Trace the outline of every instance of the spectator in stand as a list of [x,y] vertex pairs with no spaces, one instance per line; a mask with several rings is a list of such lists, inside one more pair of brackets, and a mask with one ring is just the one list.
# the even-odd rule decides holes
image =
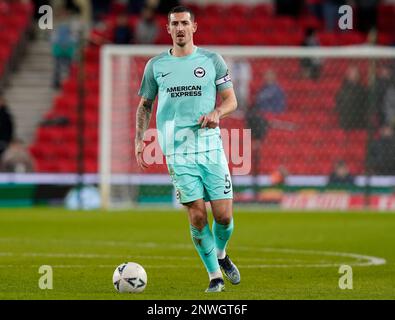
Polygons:
[[395,127],[395,77],[392,77],[392,78],[387,89],[383,98],[383,108],[384,118],[385,122],[392,126],[394,129]]
[[25,173],[34,172],[34,163],[30,154],[24,145],[23,141],[17,139],[13,140],[1,157],[0,166],[0,171],[2,172]]
[[32,1],[33,5],[34,19],[37,20],[39,20],[42,16],[43,15],[39,13],[39,8],[42,6],[46,5],[50,5],[51,0],[34,0]]
[[114,28],[113,36],[113,40],[115,44],[130,44],[134,42],[134,33],[130,25],[129,24],[129,19],[128,14],[124,13],[122,14],[121,14],[117,17],[116,24]]
[[340,127],[345,130],[362,129],[366,129],[367,125],[367,113],[368,103],[366,89],[361,82],[359,68],[352,66],[347,69],[345,79],[342,84],[342,85],[336,96],[336,110],[339,117]]
[[269,175],[271,184],[272,186],[276,186],[279,187],[284,185],[286,181],[286,179],[289,174],[288,169],[283,165],[281,165]]
[[356,0],[355,2],[356,14],[357,30],[364,33],[367,33],[373,29],[376,29],[377,27],[378,7],[380,0]]
[[154,10],[150,7],[147,6],[143,8],[139,21],[138,19],[135,30],[135,35],[136,43],[141,44],[152,44],[156,41],[159,31],[157,23],[155,19],[155,14]]
[[250,104],[250,82],[252,78],[252,73],[251,66],[248,60],[243,58],[232,58],[228,57],[226,60],[230,73],[230,74],[237,98],[238,102],[238,108],[235,113],[243,116],[247,109]]
[[128,0],[128,12],[129,14],[138,15],[141,13],[145,5],[146,0]]
[[[315,80],[319,78],[320,75],[322,62],[320,58],[302,58],[301,61],[301,66],[303,70],[303,74],[304,76]],[[311,28],[307,28],[305,32],[305,36],[303,41],[302,46],[314,47],[315,46],[320,46],[320,43],[315,29]]]
[[322,3],[322,12],[325,23],[325,27],[326,31],[331,32],[338,31],[339,10],[340,6],[346,4],[346,0],[323,0]]
[[319,20],[322,20],[323,16],[322,14],[323,8],[322,10],[323,2],[326,0],[306,0],[306,6],[308,13],[315,17]]
[[110,1],[104,0],[106,1],[100,0],[90,0],[91,2],[92,14],[94,22],[96,22],[100,21],[103,17],[104,16],[110,12],[112,1]]
[[260,162],[262,154],[262,144],[265,139],[267,132],[269,128],[269,122],[262,113],[253,106],[247,110],[246,115],[246,127],[251,130],[251,166],[252,184],[254,192],[254,197],[257,198],[258,182],[257,178],[259,174]]
[[264,78],[265,79],[263,87],[260,90],[257,95],[255,107],[263,111],[267,112],[280,113],[285,110],[285,94],[283,90],[277,82],[276,75],[273,71],[270,70],[265,73]]
[[80,12],[80,15],[81,29],[84,33],[84,36],[87,36],[93,24],[91,3],[90,1],[82,0],[74,0],[75,4],[77,5]]
[[77,39],[72,29],[71,21],[71,17],[68,11],[64,9],[62,10],[57,18],[59,22],[55,27],[53,32],[51,41],[52,43],[52,52],[55,62],[54,74],[53,79],[53,86],[58,89],[62,80],[65,74],[68,74],[74,55],[75,51],[77,47]]
[[64,0],[64,4],[65,8],[71,12],[78,14],[82,13],[80,11],[80,10],[79,6],[75,3],[75,0]]
[[110,30],[109,30],[104,22],[100,22],[95,25],[95,26],[91,31],[89,39],[90,43],[90,44],[94,45],[99,46],[110,43],[112,42],[112,38]]
[[[265,117],[264,113],[259,110],[256,105],[251,105],[245,113],[246,117],[246,127],[251,130],[251,168],[252,182],[255,200],[257,199],[258,182],[257,179],[262,156],[262,147],[268,131],[272,129],[276,129],[290,131],[294,131],[298,129],[298,126],[290,122],[273,119],[269,121]],[[279,177],[285,178],[287,174],[287,170],[283,167],[281,167],[271,175],[272,184],[277,184],[282,181]]]
[[153,3],[157,3],[157,5],[152,7],[156,7],[156,11],[158,14],[165,15],[167,16],[171,9],[174,7],[181,5],[180,1],[178,0],[148,0],[148,3],[152,2]]
[[301,14],[304,8],[305,1],[303,0],[275,0],[275,9],[276,15],[283,16],[289,16],[294,18],[298,18]]
[[368,162],[371,174],[382,175],[395,175],[395,139],[394,132],[393,128],[389,125],[385,124],[380,130],[378,138],[373,141],[369,147],[368,158]]
[[[390,99],[391,93],[387,98],[386,94],[395,79],[392,79],[391,70],[388,65],[382,65],[377,67],[377,75],[374,83],[372,87],[373,100],[372,104],[374,108],[373,112],[377,119],[378,125],[381,126],[387,121],[386,116],[384,105],[390,105]],[[384,104],[384,99],[386,96],[387,100]]]
[[350,173],[347,165],[344,160],[340,160],[335,163],[333,172],[331,173],[329,177],[328,184],[329,186],[338,187],[343,187],[352,186],[354,183],[354,177]]
[[14,131],[14,126],[13,119],[5,100],[3,96],[0,93],[0,156],[8,146],[11,141],[13,137]]

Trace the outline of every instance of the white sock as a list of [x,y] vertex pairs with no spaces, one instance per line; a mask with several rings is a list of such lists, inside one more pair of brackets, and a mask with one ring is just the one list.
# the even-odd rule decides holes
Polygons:
[[226,256],[226,252],[225,250],[221,250],[217,249],[217,258],[220,259],[224,259]]
[[210,281],[213,279],[220,278],[222,279],[223,277],[222,272],[219,270],[218,270],[214,272],[209,272],[209,277]]

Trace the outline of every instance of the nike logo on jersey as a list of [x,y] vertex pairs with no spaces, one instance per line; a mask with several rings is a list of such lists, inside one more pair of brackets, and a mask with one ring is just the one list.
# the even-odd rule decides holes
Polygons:
[[162,75],[160,76],[164,77],[170,74],[172,72],[167,72],[169,73],[162,73]]
[[225,189],[224,194],[228,194],[231,190],[231,189],[227,191]]

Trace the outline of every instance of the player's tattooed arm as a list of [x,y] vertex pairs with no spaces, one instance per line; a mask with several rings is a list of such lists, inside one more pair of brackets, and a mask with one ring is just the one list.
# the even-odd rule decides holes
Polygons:
[[216,106],[214,110],[208,114],[201,116],[198,121],[202,128],[206,127],[209,128],[216,128],[219,124],[220,119],[224,118],[236,110],[237,106],[237,100],[233,88],[228,88],[223,90],[219,93],[222,101],[220,105]]
[[148,166],[143,159],[144,140],[144,134],[148,128],[151,117],[153,105],[153,101],[142,97],[137,108],[136,117],[136,125],[135,148],[135,154],[137,162],[140,168],[144,169],[148,167]]
[[137,108],[136,119],[136,142],[138,141],[142,141],[144,137],[144,134],[148,127],[151,116],[153,104],[153,101],[142,97]]

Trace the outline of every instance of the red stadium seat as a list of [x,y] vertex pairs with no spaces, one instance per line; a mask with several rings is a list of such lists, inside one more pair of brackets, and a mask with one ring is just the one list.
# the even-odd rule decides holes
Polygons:
[[90,80],[85,82],[85,86],[86,94],[92,95],[90,94],[98,95],[99,93],[99,82],[96,78],[96,80]]
[[212,16],[218,18],[220,18],[226,11],[226,10],[223,5],[219,4],[210,3],[206,5],[205,4],[203,11],[206,16]]
[[129,18],[129,25],[133,30],[135,29],[138,22],[140,18],[138,15],[131,15]]
[[325,32],[318,32],[318,37],[319,41],[322,46],[336,46],[338,43],[338,39],[335,33]]
[[377,38],[377,43],[381,45],[385,45],[387,46],[392,44],[395,43],[395,38],[393,34],[391,33],[387,33],[379,32]]
[[78,86],[77,79],[73,78],[67,78],[62,84],[62,89],[66,96],[67,95],[76,95],[78,91]]
[[114,1],[116,2],[111,2],[111,8],[110,10],[112,14],[117,15],[127,12],[127,4],[124,2],[118,2]]
[[287,33],[292,32],[296,29],[296,21],[291,18],[287,17],[279,17],[273,20],[273,26],[274,30],[283,32]]
[[99,100],[99,96],[96,94],[90,94],[85,97],[85,110],[94,111],[94,112],[98,112]]
[[88,63],[98,63],[100,59],[100,47],[96,46],[89,46],[84,50],[85,60]]
[[265,3],[260,3],[262,4],[257,4],[252,6],[251,13],[254,17],[266,18],[266,17],[274,15],[273,14],[273,6],[269,4]]
[[236,45],[240,44],[239,41],[240,38],[239,35],[231,31],[226,31],[222,32],[220,37],[216,36],[216,38],[215,42],[210,43],[212,44],[217,43],[223,45]]
[[159,15],[158,14],[155,18],[156,21],[159,29],[161,30],[165,30],[166,32],[166,25],[168,22],[167,16]]
[[263,44],[262,33],[258,32],[251,32],[247,33],[242,33],[238,35],[238,38],[237,43],[241,45],[261,45]]
[[74,95],[60,95],[56,97],[54,102],[55,106],[55,110],[61,112],[65,111],[66,112],[72,111],[75,112],[78,105],[78,96],[76,92]]
[[367,39],[366,40],[366,35],[353,31],[355,32],[348,32],[350,31],[342,33],[337,34],[339,45],[352,45],[365,43]]
[[273,28],[273,23],[274,19],[270,17],[264,17],[264,18],[257,16],[253,16],[248,22],[247,24],[250,26],[251,30],[265,33],[270,32]]
[[379,4],[378,17],[378,29],[380,32],[384,32],[393,33],[393,30],[395,30],[395,18],[394,20],[395,12],[395,5],[393,4],[387,4],[381,3],[383,4]]
[[20,38],[20,30],[18,29],[10,29],[6,31],[6,29],[2,30],[0,30],[0,38],[2,45],[4,45],[8,47],[10,47],[10,49],[16,45]]
[[322,30],[324,25],[323,22],[314,16],[304,16],[299,19],[298,23],[303,29],[312,28],[316,30]]
[[244,19],[248,19],[250,14],[252,13],[252,8],[249,6],[243,4],[233,3],[235,4],[231,4],[226,7],[226,15],[229,16],[236,18],[234,17],[239,17]]
[[84,162],[84,171],[87,173],[97,173],[98,171],[98,165],[97,160],[93,160],[87,159]]
[[163,33],[160,33],[158,37],[156,38],[155,43],[155,44],[160,45],[168,44],[169,40],[168,37],[169,36]]

